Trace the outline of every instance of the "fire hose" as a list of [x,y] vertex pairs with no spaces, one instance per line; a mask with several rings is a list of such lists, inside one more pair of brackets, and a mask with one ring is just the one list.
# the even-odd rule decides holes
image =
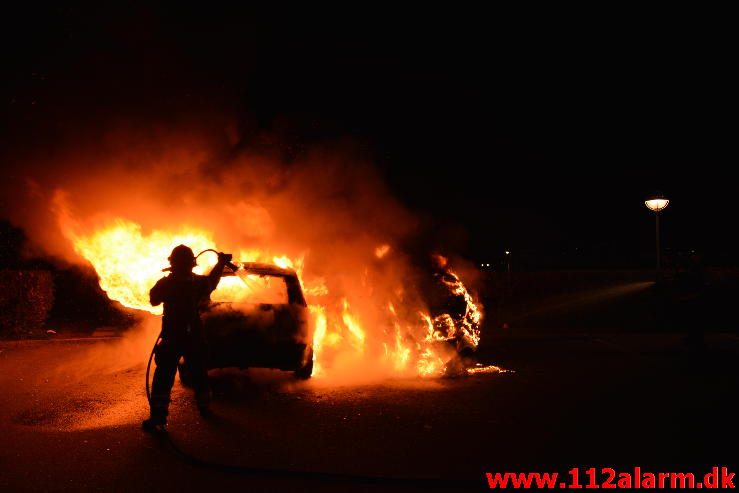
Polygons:
[[145,384],[147,400],[150,406],[151,404],[151,400],[150,377],[150,373],[151,365],[155,355],[156,349],[161,339],[161,330],[157,336],[157,337],[149,357],[146,370],[146,384]]
[[[204,253],[208,252],[212,252],[217,254],[218,255],[222,255],[222,252],[218,252],[217,250],[213,249],[206,249],[202,251],[194,258],[196,259]],[[238,268],[236,265],[229,261],[225,264],[235,272]],[[231,256],[230,254],[226,254],[228,259],[230,260]]]
[[[483,480],[465,480],[375,476],[344,473],[299,470],[291,469],[266,468],[219,463],[206,460],[195,456],[181,449],[172,439],[169,433],[165,432],[160,435],[164,442],[169,445],[171,451],[180,459],[193,465],[228,473],[252,476],[273,477],[316,480],[340,483],[400,485],[409,486],[420,486],[435,489],[447,489],[458,490],[462,488],[480,488],[484,486]],[[156,339],[148,360],[145,376],[145,385],[147,401],[151,407],[150,371],[158,345],[163,336],[160,331]],[[220,253],[212,249],[208,249],[199,253],[195,258],[208,251]],[[226,264],[235,270],[236,266],[232,264]]]

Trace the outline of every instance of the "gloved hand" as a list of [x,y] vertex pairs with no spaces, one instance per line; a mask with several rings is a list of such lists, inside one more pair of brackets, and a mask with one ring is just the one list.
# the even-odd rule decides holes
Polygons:
[[218,252],[218,262],[222,264],[227,264],[232,261],[233,255],[228,253]]

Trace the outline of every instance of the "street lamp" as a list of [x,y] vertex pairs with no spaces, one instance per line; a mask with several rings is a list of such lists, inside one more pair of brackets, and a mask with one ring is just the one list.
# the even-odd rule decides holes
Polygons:
[[655,213],[656,221],[656,270],[657,278],[660,279],[661,269],[661,261],[659,220],[660,212],[664,210],[669,204],[669,200],[660,193],[655,193],[645,200],[645,206]]

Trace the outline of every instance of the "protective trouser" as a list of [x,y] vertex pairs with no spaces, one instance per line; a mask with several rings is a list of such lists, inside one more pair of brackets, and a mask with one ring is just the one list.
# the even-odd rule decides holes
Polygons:
[[172,340],[162,339],[155,351],[155,359],[156,367],[153,378],[151,397],[151,419],[158,423],[165,423],[168,415],[168,409],[171,398],[171,391],[180,358],[184,356],[186,367],[192,379],[197,405],[200,410],[207,409],[210,403],[210,390],[207,377],[206,358],[206,345],[198,338],[187,337],[180,340]]

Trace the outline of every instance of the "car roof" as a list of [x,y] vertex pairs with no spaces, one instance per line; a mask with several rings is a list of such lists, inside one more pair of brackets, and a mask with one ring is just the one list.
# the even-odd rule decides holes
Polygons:
[[250,273],[262,276],[294,277],[297,278],[297,274],[295,270],[290,268],[284,268],[273,264],[254,262],[242,262],[238,264],[246,271]]

